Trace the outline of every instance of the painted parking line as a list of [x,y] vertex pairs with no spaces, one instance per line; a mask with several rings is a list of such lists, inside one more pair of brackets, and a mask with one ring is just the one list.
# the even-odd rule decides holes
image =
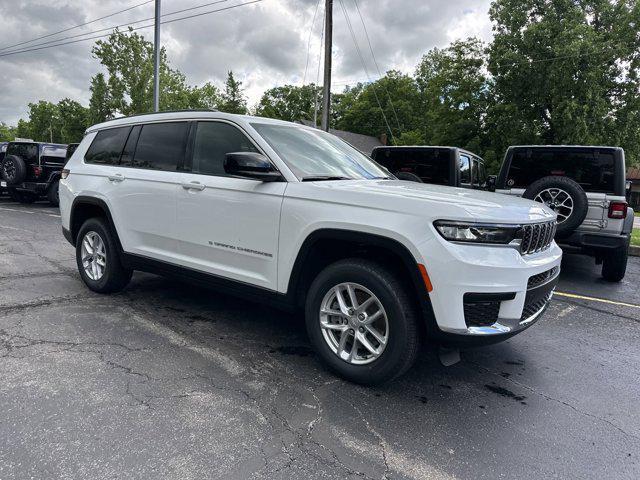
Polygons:
[[633,308],[640,309],[640,305],[633,304],[594,297],[587,296],[562,292],[555,292],[554,295],[575,299],[585,300],[590,301],[607,304],[628,307]]
[[0,207],[0,210],[7,211],[17,212],[22,213],[22,212],[30,214],[34,214],[37,213],[32,211],[21,209],[16,209]]

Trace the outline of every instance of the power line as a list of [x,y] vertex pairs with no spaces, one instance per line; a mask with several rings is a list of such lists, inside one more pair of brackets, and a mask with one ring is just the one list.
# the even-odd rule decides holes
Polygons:
[[[358,14],[360,18],[369,47],[372,57],[378,73],[379,77],[382,77],[382,74],[376,59],[372,45],[366,26],[364,19],[359,8],[357,0],[353,0]],[[390,105],[394,114],[398,127],[400,131],[402,130],[397,113],[395,108],[390,94],[388,90],[384,84],[382,85],[388,97]]]
[[309,30],[309,34],[307,48],[306,61],[302,84],[304,85],[306,82],[306,78],[309,64],[310,54],[311,39],[312,37],[313,29],[319,8],[321,0],[317,0],[317,1],[310,28]]
[[[23,48],[31,48],[56,43],[102,32],[113,30],[117,28],[130,26],[135,24],[153,20],[155,21],[155,17],[150,17],[148,18],[132,21],[108,27],[71,36],[56,39],[28,46]],[[167,13],[161,15],[161,18],[202,8],[213,5],[227,2],[228,0],[218,0],[213,2],[179,10]],[[0,52],[1,53],[13,53],[23,49],[17,49],[19,50],[8,52]]]
[[[348,28],[350,32],[359,58],[361,62],[367,78],[370,78],[366,64],[358,43],[351,23],[345,7],[343,1],[339,0],[340,4],[346,20]],[[372,84],[372,90],[377,103],[381,111],[382,116],[385,123],[390,134],[391,138],[393,138],[393,133],[388,121],[385,113],[380,101],[374,84]]]
[[73,26],[62,30],[41,36],[33,39],[8,46],[0,47],[0,51],[9,49],[18,46],[33,42],[42,39],[46,38],[62,33],[94,23],[101,20],[118,15],[118,14],[126,12],[147,4],[152,2],[155,0],[147,0],[147,1],[107,15]]
[[[85,41],[109,37],[111,34],[106,34],[65,42],[36,48],[32,48],[4,53],[0,53],[0,57],[2,57],[46,49],[66,45],[73,44]],[[261,2],[264,0],[253,0],[251,1],[218,9],[169,20],[162,21],[161,24],[167,24],[215,13]],[[129,29],[131,31],[135,31],[147,28],[153,27],[155,24],[151,24]]]

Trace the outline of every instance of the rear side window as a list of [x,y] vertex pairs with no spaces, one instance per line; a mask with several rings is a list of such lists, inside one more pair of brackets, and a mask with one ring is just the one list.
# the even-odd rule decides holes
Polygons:
[[470,158],[465,155],[460,155],[459,165],[460,169],[460,179],[461,183],[466,184],[471,184],[470,162]]
[[613,152],[588,149],[519,149],[514,151],[509,171],[506,177],[506,185],[510,188],[526,188],[535,181],[546,176],[566,176],[580,184],[585,191],[603,193],[615,193],[615,161]]
[[131,127],[120,127],[118,128],[108,129],[99,131],[93,141],[85,155],[85,162],[92,164],[117,165]]
[[237,128],[224,122],[199,122],[196,133],[193,157],[193,172],[201,174],[221,176],[227,175],[224,169],[224,161],[227,153],[236,152],[254,152],[259,153],[250,140]]
[[166,123],[149,124],[143,125],[138,139],[134,157],[131,166],[137,168],[141,168],[168,171],[176,171],[183,164],[188,127],[188,122],[170,122]]

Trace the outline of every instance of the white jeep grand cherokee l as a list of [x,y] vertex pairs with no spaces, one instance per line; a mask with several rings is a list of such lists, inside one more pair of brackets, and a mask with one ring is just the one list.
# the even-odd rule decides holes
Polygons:
[[91,127],[67,165],[60,183],[60,204],[64,236],[75,246],[79,273],[90,290],[106,293],[124,289],[134,269],[175,276],[253,299],[262,299],[286,308],[304,310],[308,334],[318,354],[335,371],[354,382],[379,383],[399,376],[411,366],[424,339],[449,348],[503,340],[535,323],[547,306],[558,278],[562,252],[553,240],[557,215],[541,203],[492,193],[397,180],[368,157],[336,137],[316,129],[280,121],[206,111],[151,114],[114,120]]

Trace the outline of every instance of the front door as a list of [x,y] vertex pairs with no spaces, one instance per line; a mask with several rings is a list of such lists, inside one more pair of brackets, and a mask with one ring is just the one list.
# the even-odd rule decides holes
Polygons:
[[277,285],[277,259],[280,213],[286,186],[286,182],[266,182],[229,176],[225,173],[223,165],[226,154],[232,152],[259,152],[258,148],[238,126],[225,121],[203,121],[197,123],[193,141],[192,172],[180,174],[182,181],[177,191],[177,228],[179,232],[179,242],[180,264],[191,268],[258,286],[275,290]]

